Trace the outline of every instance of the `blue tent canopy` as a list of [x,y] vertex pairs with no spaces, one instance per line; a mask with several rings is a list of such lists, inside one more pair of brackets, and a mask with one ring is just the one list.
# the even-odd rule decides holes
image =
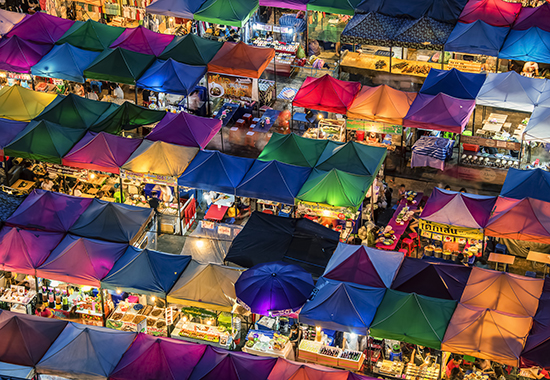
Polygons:
[[550,63],[550,32],[545,31],[536,27],[532,27],[526,30],[512,30],[509,34],[499,54],[499,58],[546,63]]
[[529,141],[534,141],[550,143],[550,108],[545,107],[537,106],[534,110],[524,131],[525,139]]
[[170,254],[146,249],[142,250],[130,245],[124,254],[115,264],[111,270],[101,282],[103,288],[114,289],[120,288],[126,291],[142,294],[155,294],[163,297],[167,294],[191,260],[191,256],[179,255]]
[[356,8],[356,12],[362,13],[373,12],[379,12],[390,16],[417,19],[426,16],[442,22],[453,24],[457,21],[460,14],[468,0],[426,0],[408,1],[396,0],[363,0]]
[[356,14],[347,24],[341,35],[341,41],[345,43],[366,44],[372,44],[378,46],[392,46],[394,37],[396,32],[400,28],[404,21],[402,18],[392,17],[374,12],[370,12],[366,14]]
[[525,170],[510,168],[508,172],[500,194],[499,196],[517,199],[532,198],[547,202],[550,202],[550,172],[541,169]]
[[217,151],[213,151],[203,150],[198,153],[178,180],[178,185],[206,190],[211,190],[229,194],[234,194],[236,188],[254,163],[253,159],[246,158],[227,155]]
[[158,0],[153,2],[153,3],[146,7],[148,13],[163,15],[165,16],[178,17],[186,19],[193,19],[193,15],[197,12],[206,1],[207,0]]
[[36,64],[31,69],[31,73],[37,76],[63,79],[76,82],[85,82],[83,72],[100,53],[77,48],[67,43],[61,45],[56,46]]
[[455,26],[445,45],[445,51],[458,52],[474,54],[479,54],[491,56],[497,56],[506,38],[510,29],[509,27],[500,27],[492,26],[480,20],[473,22],[474,23],[467,24],[459,22]]
[[[421,17],[421,18],[410,20],[406,19],[400,29],[395,34],[393,46],[412,48],[424,49],[441,50],[451,33],[454,25],[437,21],[429,17]],[[403,2],[407,3],[411,2]]]
[[256,160],[244,178],[236,189],[236,195],[246,197],[269,200],[286,204],[293,204],[296,196],[307,179],[311,171],[310,167],[300,167],[279,162],[274,160],[266,162]]
[[158,92],[162,92],[182,95],[186,96],[193,90],[205,74],[207,70],[206,66],[193,66],[175,61],[171,58],[167,60],[157,60],[140,78],[137,82],[137,86],[143,88]]
[[373,320],[378,307],[382,301],[386,290],[385,288],[376,288],[356,284],[325,279],[321,278],[318,282],[318,291],[311,300],[309,300],[300,312],[300,322],[320,326],[327,329],[352,332],[361,335],[365,335]]
[[422,93],[432,95],[436,95],[441,92],[456,98],[465,99],[475,99],[479,91],[483,85],[486,77],[484,74],[466,73],[453,68],[450,70],[431,69],[419,93]]
[[33,367],[18,365],[13,364],[4,362],[0,362],[0,380],[19,380],[32,378],[33,373],[34,371]]

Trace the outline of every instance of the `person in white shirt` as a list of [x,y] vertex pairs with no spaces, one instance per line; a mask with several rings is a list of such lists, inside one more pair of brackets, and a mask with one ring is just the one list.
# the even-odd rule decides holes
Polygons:
[[41,188],[44,190],[51,191],[54,185],[54,182],[49,177],[45,177],[41,185]]
[[115,84],[113,92],[113,97],[120,99],[124,99],[124,94],[119,84]]
[[91,86],[87,85],[86,88],[86,94],[85,96],[87,99],[94,100],[98,101],[99,99],[98,95],[92,90]]

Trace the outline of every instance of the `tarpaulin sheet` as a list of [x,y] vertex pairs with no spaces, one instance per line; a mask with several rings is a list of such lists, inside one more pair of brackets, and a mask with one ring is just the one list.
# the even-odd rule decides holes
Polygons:
[[173,17],[178,17],[186,19],[193,19],[193,16],[207,0],[156,0],[146,7],[148,13],[161,15]]
[[68,80],[69,81],[84,83],[85,81],[83,74],[84,69],[88,67],[99,54],[99,52],[88,51],[74,47],[66,43],[66,44],[54,46],[52,50],[47,54],[37,63],[32,67],[31,71],[33,75],[37,76]]
[[37,12],[26,18],[15,26],[10,31],[6,36],[8,37],[17,36],[28,41],[45,44],[55,44],[73,24],[74,21],[50,15],[43,12]]
[[521,3],[514,3],[501,0],[469,0],[459,17],[459,21],[462,23],[473,23],[479,20],[493,26],[500,27],[508,27],[512,25],[522,10],[522,6]]
[[15,36],[8,38],[3,38],[0,42],[0,70],[22,73],[31,73],[32,66],[38,63],[50,50],[52,48],[52,44],[43,44],[27,41],[17,36]]
[[157,33],[141,25],[135,28],[127,28],[110,46],[110,48],[114,48],[119,47],[131,51],[148,55],[152,55],[156,56],[160,55],[172,40],[174,35]]
[[469,73],[463,72],[454,68],[450,70],[445,70],[431,69],[420,90],[420,93],[431,95],[436,95],[441,92],[456,98],[463,99],[475,99],[480,90],[483,85],[486,78],[484,74]]
[[152,91],[176,94],[186,96],[192,92],[207,71],[206,66],[193,66],[178,62],[170,58],[166,61],[158,60],[143,74],[137,82],[138,87],[148,89]]
[[91,51],[101,52],[109,47],[125,30],[125,28],[112,26],[89,19],[85,22],[75,22],[71,28],[55,43],[59,45],[66,43],[78,48]]

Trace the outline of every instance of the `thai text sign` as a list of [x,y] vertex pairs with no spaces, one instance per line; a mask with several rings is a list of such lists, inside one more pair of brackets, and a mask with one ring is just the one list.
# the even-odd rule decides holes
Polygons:
[[461,237],[465,237],[473,239],[483,239],[483,234],[482,230],[473,228],[459,227],[443,224],[433,222],[421,219],[419,221],[419,226],[420,230],[427,231],[433,233],[450,236]]

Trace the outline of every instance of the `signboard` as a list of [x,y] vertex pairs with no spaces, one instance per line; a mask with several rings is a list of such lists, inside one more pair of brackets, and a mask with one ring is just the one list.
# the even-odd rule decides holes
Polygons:
[[154,184],[165,185],[173,187],[177,186],[177,178],[171,176],[161,175],[149,173],[137,173],[129,171],[123,170],[122,169],[120,174],[123,179],[127,179],[138,182],[143,183],[150,183]]
[[201,228],[213,230],[214,228],[214,222],[210,221],[202,220],[201,222],[200,220],[201,226]]
[[222,226],[218,226],[218,234],[222,234],[224,235],[231,236],[231,229],[228,227]]
[[45,167],[47,172],[52,174],[63,175],[67,175],[76,177],[80,177],[82,175],[87,175],[87,170],[70,167],[57,164],[47,163],[45,163]]
[[402,134],[404,128],[400,125],[396,125],[385,123],[371,121],[361,120],[347,120],[347,129],[358,130],[364,130],[367,132],[371,132],[387,134],[398,135]]
[[254,82],[251,78],[247,78],[222,74],[208,73],[209,95],[214,98],[235,99],[248,102],[255,100],[253,97],[253,88]]
[[483,239],[483,234],[482,230],[475,229],[473,228],[457,227],[449,225],[437,223],[421,219],[419,221],[419,226],[420,230],[430,232],[432,233],[432,238],[435,238],[436,235],[442,235],[458,237],[465,237],[479,240]]
[[461,135],[460,140],[461,144],[467,143],[465,144],[470,144],[493,148],[498,148],[517,151],[521,150],[521,143],[494,139],[489,139],[481,137],[475,136],[467,136]]

